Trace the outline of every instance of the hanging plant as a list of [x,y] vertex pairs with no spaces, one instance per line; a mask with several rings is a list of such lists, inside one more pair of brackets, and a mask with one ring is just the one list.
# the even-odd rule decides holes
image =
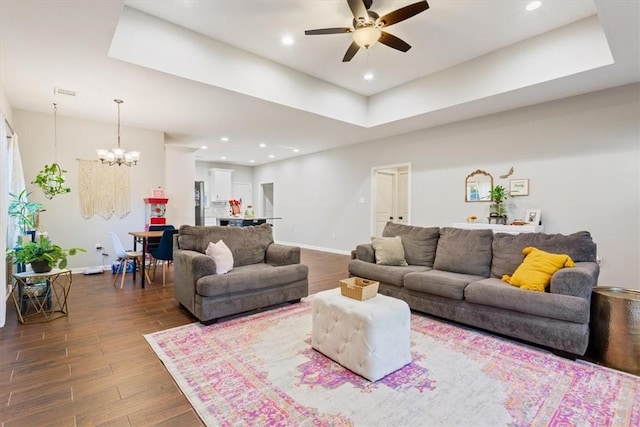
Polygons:
[[50,165],[45,165],[42,170],[40,170],[36,176],[35,180],[30,183],[33,184],[41,188],[44,194],[48,199],[52,199],[55,195],[67,193],[71,192],[71,188],[65,185],[65,177],[63,174],[68,171],[62,169],[58,163],[53,163]]
[[68,171],[63,170],[57,162],[57,104],[54,102],[54,151],[55,161],[50,165],[45,164],[42,170],[39,171],[35,179],[31,183],[41,188],[46,198],[51,199],[57,195],[71,192],[71,189],[65,185],[65,177],[63,174]]

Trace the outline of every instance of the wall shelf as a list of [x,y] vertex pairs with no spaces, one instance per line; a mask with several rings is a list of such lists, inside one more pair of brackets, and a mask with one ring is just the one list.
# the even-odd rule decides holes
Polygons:
[[457,228],[468,229],[491,229],[495,233],[499,232],[513,234],[528,233],[535,232],[539,233],[544,231],[544,227],[541,225],[505,225],[499,224],[477,223],[468,223],[454,223],[453,227]]

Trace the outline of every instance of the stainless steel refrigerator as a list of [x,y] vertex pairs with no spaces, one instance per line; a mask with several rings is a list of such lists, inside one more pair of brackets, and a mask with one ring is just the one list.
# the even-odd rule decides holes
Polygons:
[[195,197],[195,225],[205,225],[205,200],[204,185],[204,181],[195,181]]

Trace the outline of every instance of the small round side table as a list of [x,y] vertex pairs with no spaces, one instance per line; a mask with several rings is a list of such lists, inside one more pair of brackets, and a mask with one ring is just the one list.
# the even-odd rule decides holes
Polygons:
[[606,366],[628,372],[633,374],[640,375],[640,291],[616,287],[594,287],[592,293],[590,327],[590,338],[586,356]]

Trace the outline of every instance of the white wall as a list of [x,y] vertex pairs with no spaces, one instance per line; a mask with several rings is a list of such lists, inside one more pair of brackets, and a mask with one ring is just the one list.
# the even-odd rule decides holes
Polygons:
[[131,212],[122,218],[114,214],[109,220],[96,215],[89,219],[81,217],[78,187],[79,159],[96,159],[96,148],[111,148],[117,145],[117,124],[96,122],[65,117],[58,112],[58,142],[57,161],[67,172],[67,181],[72,189],[71,193],[57,196],[48,201],[39,188],[29,184],[44,165],[54,162],[54,130],[53,114],[44,114],[15,109],[14,114],[14,128],[19,136],[27,190],[34,192],[29,200],[43,203],[46,210],[41,216],[41,229],[48,232],[53,241],[63,247],[82,247],[88,251],[69,258],[69,266],[73,268],[100,265],[103,261],[99,251],[95,250],[95,243],[101,243],[111,256],[105,259],[106,264],[114,261],[113,249],[106,231],[115,231],[127,248],[132,248],[132,238],[127,232],[144,229],[145,219],[144,198],[150,196],[152,187],[164,186],[164,133],[125,127],[121,127],[121,146],[129,150],[135,149],[141,152],[141,159],[137,166],[130,168]]
[[177,227],[184,224],[195,225],[195,203],[194,182],[196,178],[194,155],[194,149],[179,147],[173,147],[168,144],[165,148],[166,152],[165,161],[165,192],[169,200],[167,207],[167,221]]
[[600,283],[640,289],[640,206],[640,85],[636,84],[442,126],[395,137],[306,156],[254,168],[254,188],[262,182],[274,182],[275,214],[284,218],[275,222],[274,232],[278,241],[347,251],[368,240],[371,232],[371,167],[411,162],[412,224],[424,226],[448,226],[473,214],[482,218],[488,215],[488,203],[464,203],[464,178],[475,169],[483,169],[494,175],[494,184],[508,185],[508,180],[498,179],[513,166],[516,171],[511,178],[529,178],[530,196],[509,199],[509,218],[522,217],[526,208],[541,208],[545,232],[566,234],[581,230],[590,231],[603,259]]

